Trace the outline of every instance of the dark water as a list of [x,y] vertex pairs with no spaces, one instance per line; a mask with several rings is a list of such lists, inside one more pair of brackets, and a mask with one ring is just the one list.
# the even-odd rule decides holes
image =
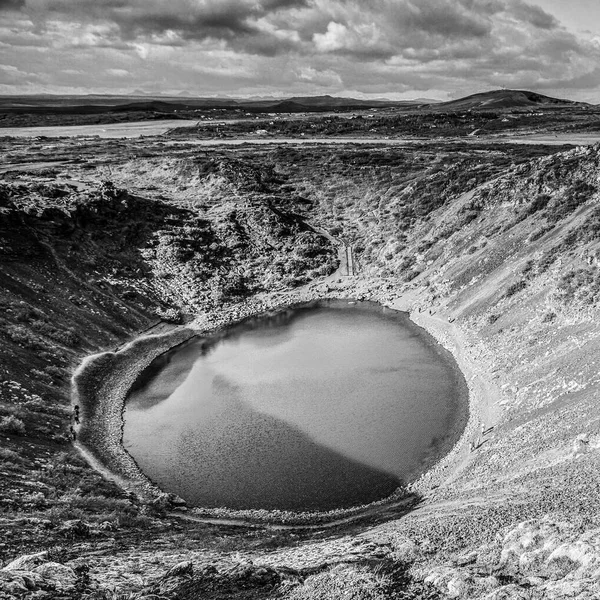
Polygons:
[[464,417],[461,398],[464,381],[444,351],[402,314],[371,304],[330,301],[258,319],[233,328],[220,338],[198,339],[157,359],[143,375],[132,392],[125,411],[124,445],[147,475],[164,489],[177,493],[193,505],[208,507],[327,510],[372,502],[390,495],[398,486],[422,472],[441,452],[448,449]]

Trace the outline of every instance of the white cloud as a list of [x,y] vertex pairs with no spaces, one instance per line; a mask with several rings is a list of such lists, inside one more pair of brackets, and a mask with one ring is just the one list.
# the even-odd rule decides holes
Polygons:
[[342,79],[338,73],[332,70],[318,70],[312,67],[309,66],[300,68],[297,75],[299,80],[312,83],[318,86],[340,88],[343,83]]
[[351,33],[345,25],[331,21],[328,25],[326,33],[322,34],[316,33],[313,38],[317,51],[329,52],[352,47]]
[[11,11],[1,13],[0,38],[3,64],[29,76],[20,79],[11,71],[5,71],[15,91],[35,81],[60,88],[102,89],[113,90],[124,84],[147,89],[186,89],[195,86],[194,93],[216,94],[222,92],[240,94],[303,90],[310,86],[320,92],[351,90],[371,94],[404,94],[417,89],[422,96],[430,89],[461,93],[500,85],[561,90],[565,88],[584,95],[600,86],[595,70],[600,61],[599,37],[572,34],[552,15],[526,0],[168,0],[29,0],[16,12],[17,0],[11,1]]
[[125,69],[115,68],[110,68],[105,71],[108,75],[115,77],[126,77],[130,76],[130,72],[129,71]]

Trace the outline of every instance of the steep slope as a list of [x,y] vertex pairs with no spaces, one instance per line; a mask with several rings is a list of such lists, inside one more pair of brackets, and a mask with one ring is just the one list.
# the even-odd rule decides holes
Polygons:
[[[237,157],[140,158],[114,166],[117,180],[155,187],[152,200],[104,186],[84,197],[68,190],[7,186],[2,206],[3,281],[7,281],[2,364],[9,366],[1,410],[24,422],[25,437],[13,421],[2,463],[7,474],[3,557],[10,560],[26,549],[39,549],[50,535],[80,540],[76,552],[60,559],[70,568],[91,563],[94,581],[145,597],[247,597],[334,598],[353,593],[379,599],[404,594],[406,598],[594,598],[599,596],[600,524],[596,506],[600,485],[600,414],[599,410],[600,314],[600,147],[535,151],[541,156],[530,160],[517,149],[432,148],[324,151],[286,148],[262,152],[241,150]],[[29,371],[28,362],[41,372],[61,357],[44,356],[42,346],[27,347],[27,334],[37,344],[61,334],[86,333],[57,345],[67,366],[95,347],[108,347],[152,322],[155,308],[203,311],[228,299],[245,300],[259,291],[279,290],[327,272],[331,254],[312,237],[303,258],[297,255],[298,243],[311,233],[302,230],[300,213],[352,244],[362,274],[357,278],[307,284],[307,293],[373,298],[405,310],[453,352],[471,388],[471,419],[464,436],[453,452],[415,486],[426,501],[408,516],[346,534],[332,532],[318,541],[254,531],[220,542],[190,527],[174,540],[152,507],[139,505],[71,459],[56,460],[56,452],[66,448],[66,410],[57,408],[66,386],[41,385],[43,375]],[[219,294],[215,295],[201,267],[225,265]],[[151,547],[124,534],[128,518],[133,530],[144,521]],[[88,534],[60,533],[66,519],[83,521]],[[228,281],[234,265],[244,266],[244,293]],[[50,522],[45,534],[39,522],[18,521],[18,506],[22,516]],[[48,436],[62,425],[61,438],[50,442]],[[56,408],[47,409],[52,392],[57,395]],[[99,548],[109,537],[123,543]],[[70,295],[88,304],[71,307]],[[117,530],[102,530],[102,519]],[[165,189],[172,201],[159,200]],[[45,410],[43,421],[33,411]]]
[[[131,194],[108,183],[81,188],[62,182],[19,181],[0,183],[0,431],[2,438],[0,457],[2,468],[0,505],[4,513],[0,523],[6,543],[0,543],[0,557],[13,557],[16,549],[36,548],[50,540],[63,538],[58,528],[66,521],[85,518],[87,523],[111,522],[115,532],[128,521],[138,533],[141,506],[133,505],[126,495],[85,466],[72,447],[69,375],[84,356],[102,349],[110,350],[133,334],[165,321],[177,322],[203,310],[235,304],[252,295],[302,284],[317,273],[328,274],[334,266],[334,251],[327,240],[304,227],[302,223],[272,210],[264,200],[243,206],[224,203],[211,215],[201,215],[192,207],[185,208],[164,200],[152,200]],[[42,520],[47,526],[17,522],[23,514]]]

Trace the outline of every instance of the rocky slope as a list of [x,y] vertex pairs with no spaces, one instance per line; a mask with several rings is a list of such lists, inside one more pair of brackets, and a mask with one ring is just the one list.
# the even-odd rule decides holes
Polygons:
[[[598,473],[600,442],[597,365],[600,355],[598,324],[600,233],[600,147],[541,152],[538,158],[504,151],[422,148],[417,151],[343,151],[316,161],[312,149],[281,149],[248,162],[244,149],[236,160],[135,158],[114,166],[112,176],[120,187],[128,179],[137,190],[126,192],[108,184],[77,190],[64,185],[11,180],[2,187],[2,376],[4,543],[0,582],[7,594],[38,590],[52,597],[106,597],[111,586],[140,597],[246,597],[337,598],[349,593],[358,598],[593,598],[598,596]],[[436,469],[416,485],[426,502],[404,518],[352,531],[298,537],[265,531],[235,534],[166,521],[161,506],[147,506],[119,491],[65,452],[68,446],[67,372],[85,353],[112,346],[164,317],[175,319],[261,294],[265,296],[311,280],[306,293],[374,298],[406,310],[454,353],[470,384],[472,418],[462,441]],[[361,276],[320,283],[318,277],[331,271],[333,249],[303,224],[308,218],[354,245]],[[75,541],[74,551],[48,554],[10,564],[19,555],[59,540]]]
[[86,523],[82,528],[100,541],[122,535],[137,537],[149,526],[164,529],[169,524],[151,520],[162,508],[145,507],[91,470],[72,447],[74,418],[70,404],[70,375],[85,355],[117,346],[131,335],[163,322],[180,322],[201,311],[241,302],[249,296],[302,284],[310,277],[328,274],[334,267],[335,251],[323,237],[314,233],[300,221],[270,207],[262,200],[240,206],[236,201],[222,203],[214,213],[202,215],[193,207],[180,207],[171,202],[134,195],[107,182],[78,186],[62,181],[26,177],[0,182],[0,435],[2,535],[0,555],[6,561],[22,550],[39,550],[40,545],[68,543],[72,530],[62,530],[64,523]]
[[[598,595],[595,569],[599,559],[595,542],[599,516],[596,506],[599,488],[600,443],[597,366],[600,350],[598,324],[598,288],[600,147],[576,149],[510,169],[506,174],[450,200],[413,224],[401,246],[390,238],[383,247],[369,234],[360,236],[366,253],[382,263],[369,269],[374,277],[383,269],[404,278],[404,285],[392,284],[382,297],[413,311],[414,318],[435,333],[443,344],[453,350],[469,380],[472,399],[472,422],[462,444],[431,479],[420,484],[429,498],[427,505],[404,519],[400,528],[414,543],[425,538],[439,551],[443,547],[450,554],[469,547],[474,552],[469,559],[475,566],[434,572],[425,577],[450,597],[585,597]],[[512,562],[512,576],[527,576],[504,591],[486,589],[484,580],[474,583],[474,573],[484,565],[499,568]],[[517,541],[517,549],[500,549],[508,540]],[[491,545],[501,552],[492,561],[487,553]],[[382,222],[393,221],[382,208]],[[383,529],[397,531],[397,523]],[[365,293],[375,288],[364,285]]]

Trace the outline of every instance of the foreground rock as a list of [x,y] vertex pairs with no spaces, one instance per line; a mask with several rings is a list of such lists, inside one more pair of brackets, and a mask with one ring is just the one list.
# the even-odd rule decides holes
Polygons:
[[23,556],[11,562],[0,570],[0,591],[9,596],[18,598],[33,594],[38,598],[51,598],[63,593],[74,592],[78,580],[78,576],[73,569],[65,565],[47,560],[47,552],[35,554]]

